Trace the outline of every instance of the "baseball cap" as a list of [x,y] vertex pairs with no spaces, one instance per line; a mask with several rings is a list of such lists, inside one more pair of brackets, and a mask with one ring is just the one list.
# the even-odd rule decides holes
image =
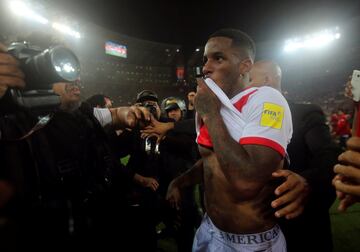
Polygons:
[[158,97],[156,93],[150,90],[145,90],[141,91],[141,92],[137,94],[136,102],[139,103],[143,102],[144,101],[149,100],[153,101],[158,102]]

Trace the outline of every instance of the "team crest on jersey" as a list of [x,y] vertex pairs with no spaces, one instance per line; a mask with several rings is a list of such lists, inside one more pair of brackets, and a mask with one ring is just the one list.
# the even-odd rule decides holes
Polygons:
[[264,103],[263,106],[263,110],[262,112],[260,125],[265,127],[269,127],[277,129],[281,129],[284,116],[284,107],[281,106],[276,104],[270,103]]

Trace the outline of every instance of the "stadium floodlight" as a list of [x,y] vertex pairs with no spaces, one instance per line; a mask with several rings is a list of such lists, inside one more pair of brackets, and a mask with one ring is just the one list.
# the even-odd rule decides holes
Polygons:
[[293,52],[303,48],[308,49],[317,49],[323,47],[340,38],[341,34],[338,32],[338,28],[337,28],[333,30],[324,30],[320,32],[304,36],[303,38],[297,38],[288,40],[285,42],[284,51],[287,52]]
[[80,33],[76,31],[65,25],[58,23],[56,23],[56,22],[52,24],[52,27],[57,30],[61,32],[72,36],[79,39],[80,37],[81,39],[81,37]]
[[17,15],[43,24],[47,24],[49,21],[45,18],[31,10],[31,9],[22,2],[18,1],[13,1],[11,2],[10,3],[10,8],[13,13]]

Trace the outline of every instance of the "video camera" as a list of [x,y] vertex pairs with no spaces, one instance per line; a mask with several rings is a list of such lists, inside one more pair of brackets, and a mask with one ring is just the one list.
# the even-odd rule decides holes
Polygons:
[[20,66],[25,74],[26,87],[22,90],[14,89],[10,90],[13,100],[19,104],[32,109],[48,110],[57,107],[60,103],[60,97],[53,92],[52,87],[53,84],[59,82],[72,82],[80,78],[80,64],[78,59],[72,51],[62,46],[53,46],[43,50],[39,47],[25,42],[13,42],[8,48],[8,52],[20,61]]

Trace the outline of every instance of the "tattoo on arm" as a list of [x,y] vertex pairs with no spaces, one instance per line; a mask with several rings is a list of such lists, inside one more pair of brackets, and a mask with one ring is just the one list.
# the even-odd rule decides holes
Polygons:
[[225,175],[229,179],[235,181],[239,179],[253,181],[264,181],[268,179],[273,171],[278,167],[281,162],[282,158],[280,155],[273,150],[267,147],[255,145],[241,145],[234,140],[230,135],[219,113],[218,115],[211,116],[211,119],[204,122],[208,128],[216,155],[222,169]]

